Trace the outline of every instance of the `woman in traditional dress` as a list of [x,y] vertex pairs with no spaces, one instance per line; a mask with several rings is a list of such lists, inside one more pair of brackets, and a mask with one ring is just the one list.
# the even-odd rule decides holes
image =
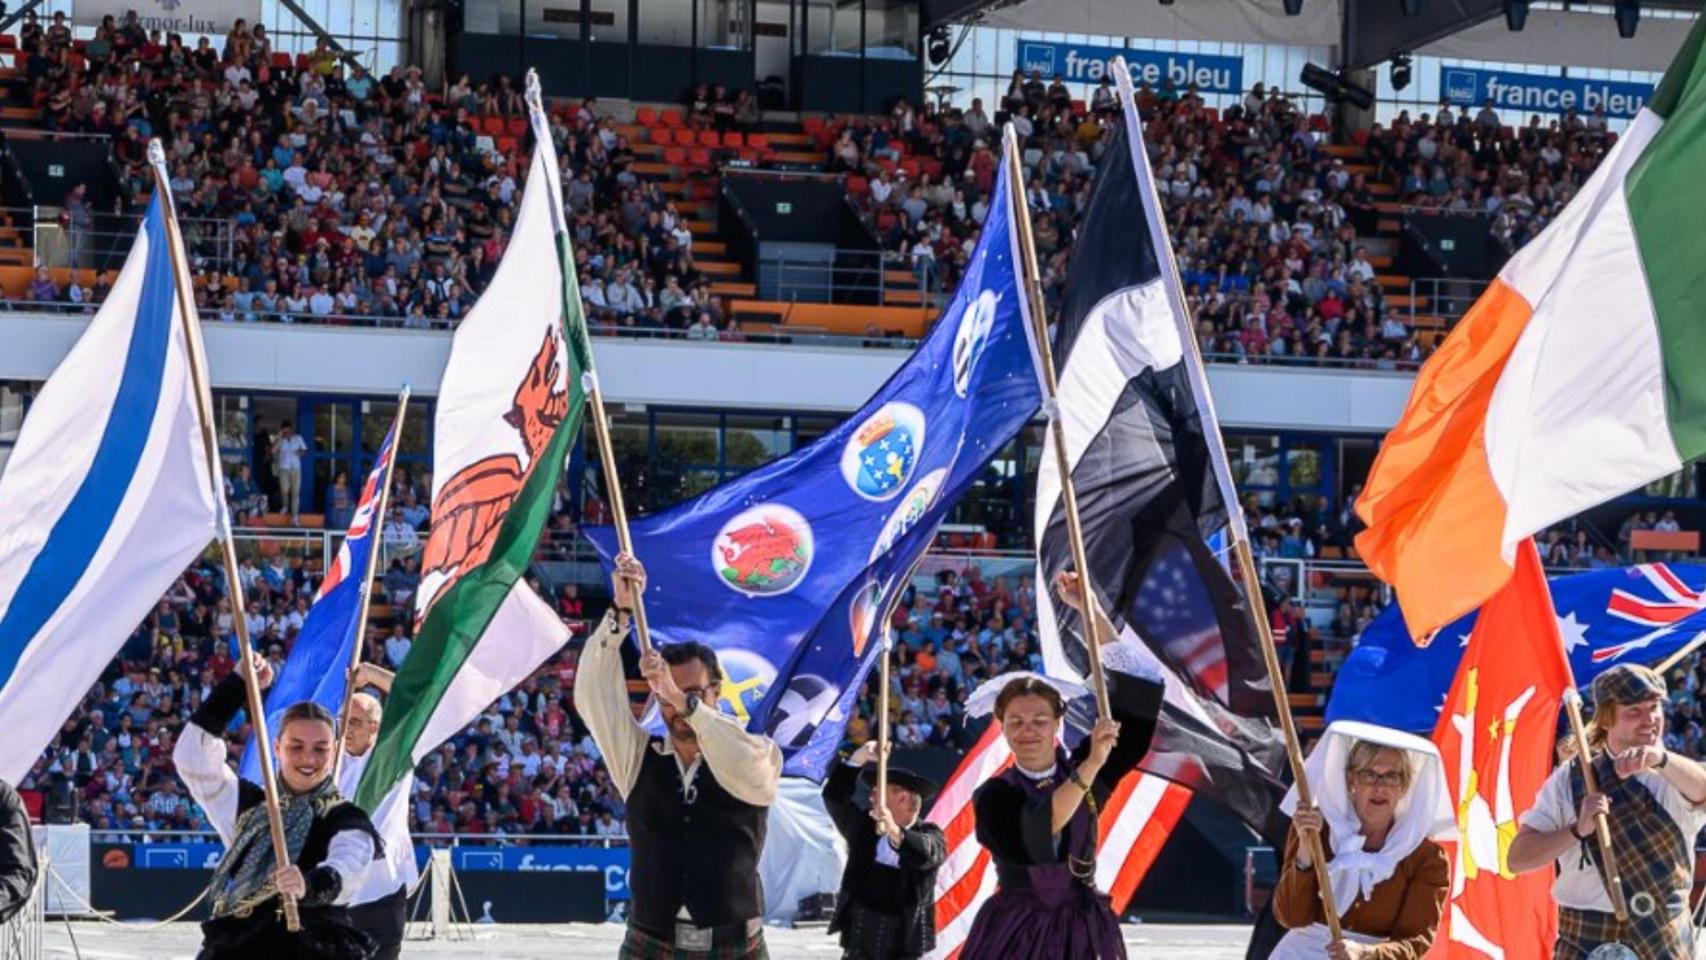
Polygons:
[[[968,715],[993,711],[1015,760],[1013,766],[980,786],[974,797],[977,839],[991,854],[999,881],[996,893],[980,908],[962,954],[968,960],[1110,960],[1126,957],[1118,921],[1095,882],[1098,811],[1116,783],[1144,757],[1152,737],[1162,689],[1156,680],[1108,673],[1113,716],[1099,718],[1083,741],[1070,754],[1059,744],[1067,702],[1089,693],[1079,685],[1022,671],[987,681],[968,701]],[[1082,590],[1077,575],[1065,572],[1056,579],[1056,593],[1082,614]],[[1112,627],[1098,609],[1105,637],[1115,636]]]
[[[281,866],[275,863],[263,788],[240,779],[228,763],[224,731],[248,698],[242,670],[235,670],[219,683],[185,728],[173,753],[176,768],[225,845],[226,852],[215,870],[210,891],[211,919],[203,924],[204,943],[197,960],[367,960],[376,948],[375,940],[351,924],[345,906],[358,890],[362,876],[384,848],[366,813],[341,797],[331,776],[336,739],[332,717],[322,706],[308,701],[289,706],[280,717],[274,749],[282,819],[291,862]],[[290,933],[283,917],[281,891],[296,898],[302,929]],[[253,652],[261,688],[271,683],[271,666]]]
[[[1273,894],[1273,915],[1289,931],[1271,956],[1273,960],[1418,960],[1428,952],[1437,932],[1449,886],[1448,858],[1435,840],[1455,838],[1456,825],[1440,758],[1433,744],[1423,738],[1368,724],[1341,721],[1330,726],[1305,763],[1318,806],[1298,809],[1295,787],[1281,806],[1293,819],[1279,879]],[[1328,876],[1345,939],[1330,944],[1316,873],[1307,841],[1310,832],[1319,832],[1326,855]]]

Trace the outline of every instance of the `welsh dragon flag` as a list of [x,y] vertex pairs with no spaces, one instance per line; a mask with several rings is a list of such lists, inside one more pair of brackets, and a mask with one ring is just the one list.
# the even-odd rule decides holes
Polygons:
[[568,640],[568,630],[552,610],[522,580],[549,512],[569,447],[579,430],[592,361],[562,215],[558,162],[543,112],[533,105],[534,150],[514,233],[490,286],[457,329],[440,390],[436,417],[431,532],[423,553],[413,648],[395,678],[382,726],[357,789],[356,801],[379,821],[404,807],[412,770],[425,755],[466,726],[494,700],[519,684]]

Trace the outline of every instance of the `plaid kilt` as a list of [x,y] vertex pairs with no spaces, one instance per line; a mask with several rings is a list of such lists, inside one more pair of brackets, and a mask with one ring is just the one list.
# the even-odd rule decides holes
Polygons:
[[[1578,960],[1600,944],[1621,942],[1645,960],[1665,960],[1686,955],[1691,923],[1687,906],[1693,880],[1693,853],[1689,840],[1652,792],[1634,778],[1619,779],[1610,758],[1602,753],[1593,760],[1597,783],[1609,799],[1613,813],[1608,819],[1613,849],[1629,913],[1628,921],[1619,922],[1613,914],[1561,908],[1555,960]],[[1572,766],[1571,781],[1572,797],[1578,805],[1586,790],[1579,766]],[[1583,842],[1583,853],[1604,874],[1597,841]]]
[[672,942],[653,937],[629,925],[618,955],[618,960],[770,960],[761,928],[755,932],[744,945],[730,945],[702,951],[698,950],[678,949]]

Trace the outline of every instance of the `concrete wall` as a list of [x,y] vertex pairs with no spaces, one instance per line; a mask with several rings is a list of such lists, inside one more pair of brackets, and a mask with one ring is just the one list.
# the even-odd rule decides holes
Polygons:
[[[862,403],[909,355],[904,351],[832,347],[705,343],[600,338],[595,341],[595,357],[606,398],[613,403],[816,412],[848,412]],[[450,334],[262,324],[206,324],[203,329],[215,388],[384,395],[409,382],[417,394],[435,395],[450,347]],[[1401,413],[1413,379],[1407,374],[1213,365],[1208,373],[1220,417],[1225,427],[1379,433],[1389,428]],[[84,328],[82,319],[13,313],[0,315],[0,379],[44,380]]]

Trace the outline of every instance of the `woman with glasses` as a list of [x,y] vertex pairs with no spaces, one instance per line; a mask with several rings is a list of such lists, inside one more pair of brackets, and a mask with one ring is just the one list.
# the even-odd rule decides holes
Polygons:
[[[1419,737],[1363,723],[1342,722],[1331,725],[1306,762],[1306,774],[1318,805],[1299,808],[1295,788],[1281,806],[1293,819],[1279,878],[1273,893],[1273,914],[1289,931],[1272,955],[1273,960],[1419,960],[1428,952],[1437,932],[1449,885],[1448,860],[1436,840],[1455,838],[1455,822],[1440,758],[1432,743]],[[1318,833],[1325,854],[1327,875],[1345,939],[1330,943],[1309,838]]]

